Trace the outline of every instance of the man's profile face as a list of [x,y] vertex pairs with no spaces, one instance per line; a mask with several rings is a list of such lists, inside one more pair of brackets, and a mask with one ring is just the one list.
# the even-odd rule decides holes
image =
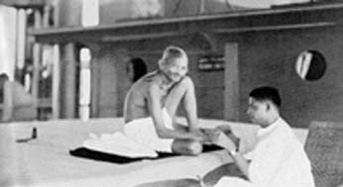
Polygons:
[[265,124],[265,116],[268,115],[267,103],[262,101],[258,101],[251,97],[249,99],[249,105],[247,111],[247,113],[252,123],[255,123],[260,125],[263,127]]
[[188,63],[187,59],[183,58],[174,58],[176,59],[171,59],[172,61],[169,66],[168,65],[165,69],[165,72],[169,79],[174,82],[178,82],[187,74],[188,70]]

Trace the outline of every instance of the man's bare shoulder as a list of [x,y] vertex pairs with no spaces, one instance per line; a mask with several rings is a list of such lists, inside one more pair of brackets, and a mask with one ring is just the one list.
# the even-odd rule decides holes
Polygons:
[[156,74],[157,73],[153,72],[146,75],[139,80],[133,85],[132,86],[129,92],[129,95],[131,95],[136,98],[138,98],[147,97],[148,95],[149,90],[156,85],[158,85],[158,79],[156,78]]
[[140,81],[145,82],[152,82],[156,81],[156,79],[158,72],[156,71],[152,71],[154,72],[151,72],[142,77],[142,79],[140,79]]

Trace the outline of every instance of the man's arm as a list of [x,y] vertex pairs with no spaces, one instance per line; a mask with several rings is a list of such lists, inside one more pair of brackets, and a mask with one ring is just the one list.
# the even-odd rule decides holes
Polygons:
[[160,100],[161,97],[159,88],[157,85],[153,84],[149,87],[148,94],[148,102],[150,113],[154,123],[157,134],[160,138],[166,138],[181,139],[185,139],[202,140],[202,138],[201,134],[183,131],[181,131],[170,129],[165,126],[165,122],[163,118]]
[[221,132],[218,137],[216,141],[214,143],[224,148],[228,151],[232,158],[234,162],[237,166],[242,172],[245,176],[249,178],[249,171],[248,173],[249,167],[249,163],[247,159],[245,159],[241,153],[237,152],[237,148],[234,142],[222,132]]
[[225,135],[232,140],[236,147],[239,148],[240,138],[235,135],[232,130],[230,126],[228,125],[221,125],[216,127],[217,129],[222,131],[222,133],[223,131]]

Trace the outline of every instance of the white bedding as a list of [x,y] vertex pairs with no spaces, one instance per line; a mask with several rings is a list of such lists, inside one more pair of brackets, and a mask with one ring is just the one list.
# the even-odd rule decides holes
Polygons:
[[86,148],[97,151],[105,153],[114,154],[132,158],[136,158],[145,157],[154,158],[158,156],[158,154],[153,150],[145,147],[132,140],[122,132],[116,132],[111,134],[105,133],[98,137],[99,136],[94,136],[89,139],[85,140],[82,145]]
[[[83,141],[89,138],[89,134],[93,133],[99,136],[104,133],[112,133],[121,129],[124,123],[121,118],[110,118],[108,119],[94,119],[85,123],[78,120],[66,120],[43,122],[26,122],[6,124],[0,124],[0,187],[12,186],[57,187],[88,187],[99,186],[103,187],[110,186],[131,187],[142,183],[160,180],[195,177],[198,175],[202,176],[207,172],[220,165],[231,161],[230,157],[223,151],[218,151],[211,153],[206,153],[196,157],[181,156],[177,157],[155,160],[148,160],[121,165],[105,162],[91,160],[70,156],[68,150],[81,146]],[[204,127],[213,127],[217,125],[227,124],[232,126],[235,132],[241,136],[248,136],[256,130],[256,126],[251,125],[214,120],[207,120],[201,119],[200,122]],[[33,127],[37,127],[38,139],[33,140],[26,143],[16,143],[17,139],[30,137]],[[254,143],[253,137],[242,141],[242,146],[245,150]],[[302,132],[301,135],[307,135]]]

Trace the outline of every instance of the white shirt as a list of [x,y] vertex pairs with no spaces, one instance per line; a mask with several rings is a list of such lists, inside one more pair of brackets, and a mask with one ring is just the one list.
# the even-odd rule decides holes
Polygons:
[[281,118],[280,118],[268,127],[259,129],[257,133],[258,142],[255,148],[247,156],[251,157],[251,162],[249,165],[249,177],[250,181],[245,181],[231,177],[226,177],[220,180],[216,186],[216,187],[227,186],[231,186],[240,187],[244,186],[255,187],[315,187],[311,169],[310,162],[304,150],[303,146],[294,134],[294,133],[287,123]]

